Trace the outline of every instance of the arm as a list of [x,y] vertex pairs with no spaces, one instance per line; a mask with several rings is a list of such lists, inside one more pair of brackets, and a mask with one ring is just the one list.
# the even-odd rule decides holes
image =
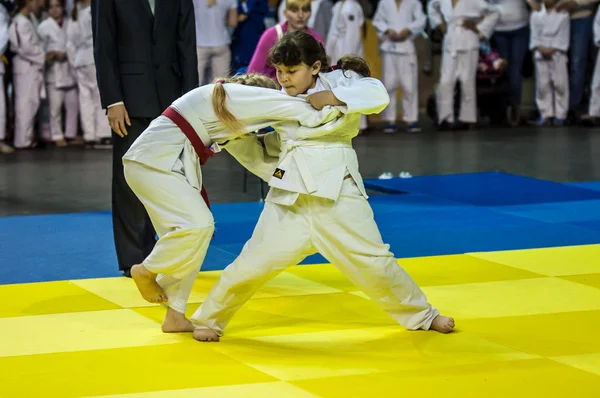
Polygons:
[[418,36],[422,34],[425,29],[426,24],[427,20],[425,13],[423,11],[423,7],[420,1],[414,3],[412,10],[412,21],[407,28],[412,32],[412,40],[416,39]]
[[235,3],[233,7],[228,10],[227,15],[227,26],[233,29],[237,28],[238,22],[238,18],[237,3]]
[[41,23],[37,30],[38,37],[40,38],[45,55],[45,60],[46,64],[50,65],[57,58],[57,54],[55,51],[51,50],[49,45],[50,41],[50,34],[47,30],[47,24]]
[[279,133],[273,132],[264,136],[264,147],[260,142],[258,136],[250,134],[229,142],[223,148],[227,150],[242,166],[266,182],[270,180],[279,161],[280,143]]
[[199,80],[197,63],[195,22],[193,4],[192,0],[180,0],[181,5],[178,19],[178,33],[176,46],[178,57],[178,61],[183,81],[183,94],[199,86]]
[[40,65],[44,65],[45,61],[45,52],[40,38],[33,25],[23,20],[15,20],[15,32],[17,36],[18,42],[17,50],[16,51],[19,56],[34,64]]
[[76,31],[75,43],[76,47],[84,46],[88,43],[93,42],[93,38],[94,30],[89,28],[92,24],[92,17],[91,12],[83,12],[83,11],[79,13],[77,22],[70,21],[71,23],[75,23],[76,27],[75,33]]
[[568,52],[570,44],[570,23],[571,21],[569,13],[563,13],[560,24],[560,28],[558,34],[558,41],[556,47],[557,50],[561,51]]
[[67,27],[66,38],[67,36],[66,46],[66,50],[67,58],[71,65],[73,65],[75,60],[76,46],[75,48],[74,38],[72,37],[74,28],[76,26],[76,22],[72,20],[69,20]]
[[386,40],[388,32],[391,28],[386,17],[385,2],[380,1],[378,5],[372,22],[377,34],[380,40]]
[[432,29],[436,29],[436,28],[444,23],[444,19],[441,10],[441,0],[430,0],[427,6],[427,11],[429,19],[430,24]]
[[260,124],[264,122],[267,126],[276,122],[293,121],[302,125],[312,127],[334,120],[340,115],[340,111],[334,107],[329,106],[317,111],[302,97],[292,97],[280,91],[259,87],[245,86],[238,84],[225,84],[227,95],[227,106],[231,113],[241,122],[245,124]]
[[270,50],[276,42],[276,34],[274,39],[271,34],[275,32],[271,29],[267,29],[262,35],[258,43],[247,70],[248,73],[264,73],[267,68],[267,55]]
[[594,42],[596,46],[600,46],[600,12],[597,12],[594,19],[594,23],[593,27],[594,33]]
[[496,26],[500,18],[500,13],[498,7],[490,4],[482,0],[482,4],[484,12],[484,18],[477,26],[478,31],[482,35],[487,39],[489,39],[493,33]]
[[565,11],[570,13],[575,11],[579,8],[583,8],[586,7],[591,6],[598,2],[598,0],[560,0],[556,5],[556,11]]
[[121,80],[117,50],[118,45],[117,40],[116,19],[117,19],[114,7],[114,0],[93,0],[91,5],[92,9],[92,20],[94,24],[93,34],[94,36],[94,57],[97,73],[97,78],[98,86],[101,97],[102,107],[106,108],[110,105],[123,101],[123,96],[121,84]]
[[529,49],[536,52],[538,48],[541,44],[540,40],[541,34],[541,25],[539,19],[539,13],[535,12],[531,14],[530,21],[531,34],[530,39],[530,44]]
[[67,27],[67,45],[72,47],[74,51],[81,44],[79,24],[79,18],[78,21],[69,20],[70,21]]
[[358,113],[367,115],[380,113],[389,103],[390,99],[386,89],[380,81],[376,79],[363,77],[352,71],[343,71],[346,77],[341,79],[341,84],[331,90],[334,96],[346,105],[338,107],[343,114]]
[[5,54],[8,46],[9,38],[8,34],[9,20],[10,19],[8,14],[4,7],[0,5],[2,8],[0,11],[0,56]]

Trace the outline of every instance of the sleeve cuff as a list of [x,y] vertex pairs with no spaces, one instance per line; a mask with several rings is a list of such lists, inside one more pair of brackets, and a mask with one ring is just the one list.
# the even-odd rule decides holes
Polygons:
[[118,105],[124,105],[124,102],[123,101],[119,101],[121,102],[114,103],[110,105],[107,106],[107,109]]

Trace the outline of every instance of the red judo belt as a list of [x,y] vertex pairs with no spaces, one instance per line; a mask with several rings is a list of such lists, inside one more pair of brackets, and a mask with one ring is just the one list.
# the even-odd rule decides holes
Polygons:
[[[169,106],[162,114],[175,123],[186,136],[191,143],[200,160],[200,164],[203,165],[207,162],[210,157],[214,155],[213,151],[205,146],[196,132],[186,119],[173,108]],[[200,191],[201,195],[210,210],[210,205],[207,193],[203,184]]]

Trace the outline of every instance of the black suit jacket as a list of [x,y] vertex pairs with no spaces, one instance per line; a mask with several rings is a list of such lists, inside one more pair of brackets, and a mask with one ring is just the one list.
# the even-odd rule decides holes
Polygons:
[[94,55],[97,72],[97,79],[103,108],[123,100],[130,117],[155,118],[178,97],[198,86],[195,22],[194,11],[192,0],[155,0],[155,11],[153,16],[148,0],[92,0],[92,18],[94,41]]

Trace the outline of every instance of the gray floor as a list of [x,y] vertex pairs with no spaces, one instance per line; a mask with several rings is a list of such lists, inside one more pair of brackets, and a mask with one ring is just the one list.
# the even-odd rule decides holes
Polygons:
[[[363,178],[375,178],[385,171],[397,175],[404,170],[415,176],[487,171],[501,171],[555,181],[577,181],[600,180],[600,129],[586,129],[572,127],[539,129],[532,128],[510,129],[487,129],[465,132],[428,132],[412,135],[405,133],[387,135],[377,131],[356,138],[354,144],[359,156]],[[110,210],[111,150],[85,150],[78,148],[67,148],[16,152],[10,155],[0,155],[0,216]],[[243,194],[244,171],[229,154],[223,153],[211,159],[204,169],[205,183],[213,204],[260,200],[260,186],[256,177],[249,177],[248,192]]]

